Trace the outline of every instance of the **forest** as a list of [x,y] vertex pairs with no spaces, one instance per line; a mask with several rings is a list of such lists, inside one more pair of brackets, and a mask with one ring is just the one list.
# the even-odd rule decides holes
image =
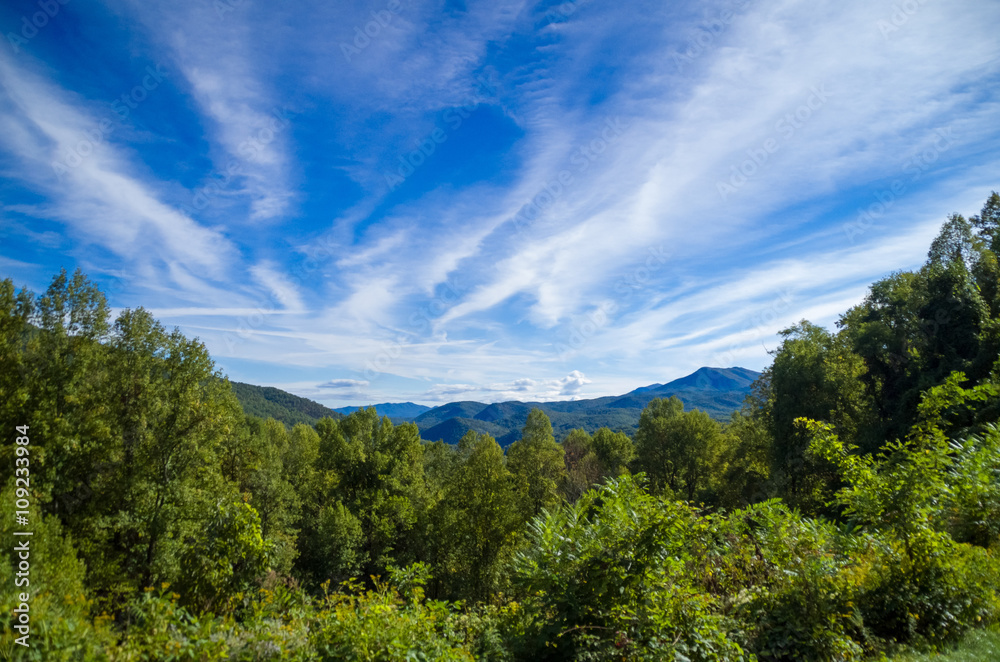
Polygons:
[[416,424],[394,424],[371,409],[293,424],[247,414],[201,342],[165,328],[144,308],[122,310],[114,319],[101,290],[81,272],[57,274],[42,295],[0,281],[0,463],[6,475],[0,500],[0,596],[4,612],[0,656],[16,660],[579,661],[618,660],[863,660],[946,647],[973,629],[994,627],[1000,614],[1000,197],[994,192],[977,215],[948,217],[919,270],[896,272],[870,285],[867,296],[827,330],[804,320],[781,332],[781,344],[739,411],[725,424],[671,396],[647,404],[634,435],[611,429],[572,430],[557,441],[546,413],[532,410],[518,440],[504,450],[493,437],[470,430],[456,445],[422,439]]

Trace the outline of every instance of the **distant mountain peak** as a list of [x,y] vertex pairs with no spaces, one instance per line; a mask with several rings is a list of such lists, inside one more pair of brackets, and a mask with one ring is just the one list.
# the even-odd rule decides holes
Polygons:
[[688,375],[674,380],[665,384],[656,384],[635,389],[629,395],[656,393],[662,393],[671,394],[677,391],[689,391],[693,390],[710,391],[737,391],[748,390],[760,373],[755,371],[740,367],[721,368],[711,367],[703,367]]

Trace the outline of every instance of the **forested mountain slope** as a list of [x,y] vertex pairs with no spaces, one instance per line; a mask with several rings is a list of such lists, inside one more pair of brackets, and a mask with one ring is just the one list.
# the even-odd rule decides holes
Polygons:
[[232,389],[246,414],[263,418],[273,418],[290,426],[300,423],[312,425],[322,418],[326,417],[339,418],[341,414],[309,399],[294,395],[278,388],[261,386],[238,382],[231,382]]

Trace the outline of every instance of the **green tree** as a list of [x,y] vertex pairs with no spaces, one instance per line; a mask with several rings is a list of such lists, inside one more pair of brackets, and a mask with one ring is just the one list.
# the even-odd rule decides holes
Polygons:
[[626,472],[629,464],[635,458],[636,450],[633,441],[624,432],[613,432],[608,428],[604,427],[597,430],[593,436],[592,447],[600,466],[602,477],[616,477]]
[[707,414],[698,410],[684,412],[682,402],[674,396],[668,399],[655,399],[649,403],[640,416],[640,421],[635,440],[635,471],[646,473],[653,491],[667,490],[692,501],[702,492],[710,488],[722,448],[722,433],[719,424]]
[[569,432],[562,442],[566,472],[566,478],[563,483],[560,490],[564,499],[571,503],[576,501],[583,493],[600,480],[601,476],[601,469],[599,460],[593,450],[593,440],[590,434],[582,429],[574,429]]
[[822,510],[839,478],[833,465],[805,453],[810,439],[795,424],[796,418],[803,417],[830,422],[846,438],[856,439],[866,447],[878,446],[882,439],[872,439],[870,427],[864,427],[872,417],[870,401],[864,389],[862,379],[866,373],[865,363],[851,350],[846,334],[833,334],[804,320],[798,324],[782,331],[783,342],[774,353],[774,361],[767,374],[768,392],[763,414],[773,440],[770,474],[779,494],[795,506],[811,510]]
[[252,587],[263,575],[268,568],[269,546],[262,535],[261,522],[256,510],[247,503],[237,503],[218,506],[215,515],[202,533],[198,535],[197,542],[186,550],[183,556],[184,572],[179,582],[184,600],[201,611],[230,609],[229,600]]
[[[423,466],[423,449],[416,424],[394,426],[387,417],[379,419],[374,407],[357,411],[342,420],[322,419],[316,424],[319,440],[316,478],[305,503],[304,532],[322,517],[336,530],[354,531],[354,519],[359,523],[361,534],[360,547],[356,549],[340,548],[345,556],[357,558],[363,576],[384,575],[390,565],[401,566],[412,560],[419,545],[420,532],[417,526],[425,502],[426,490]],[[317,528],[305,543],[305,565],[311,567],[316,582],[333,578],[323,575],[321,568],[325,566],[322,556],[341,543],[324,539],[325,534]],[[334,504],[340,502],[350,518]]]
[[180,561],[181,551],[211,517],[215,501],[236,492],[221,474],[218,451],[224,438],[232,433],[242,419],[242,412],[201,342],[186,339],[177,329],[168,334],[144,309],[122,311],[116,321],[108,349],[107,401],[115,404],[110,410],[111,441],[104,446],[108,461],[95,482],[92,512],[73,520],[87,527],[81,538],[88,542],[82,549],[95,585],[116,592],[121,588],[129,592],[164,581],[174,581],[182,572]]
[[238,490],[253,507],[260,517],[262,534],[272,549],[271,560],[274,568],[281,572],[289,572],[296,552],[295,542],[298,533],[295,526],[299,516],[300,502],[294,488],[285,475],[284,460],[290,444],[289,435],[284,425],[274,419],[263,420],[255,417],[246,417],[245,422],[224,438],[220,451],[223,476],[234,484]]
[[294,426],[288,436],[288,443],[282,459],[282,465],[285,479],[289,481],[293,486],[305,486],[311,483],[314,477],[319,456],[320,437],[314,428],[308,425],[300,423]]
[[31,292],[24,290],[18,290],[10,279],[0,280],[0,423],[6,431],[17,425],[27,424],[23,417],[29,405],[29,393],[28,366],[26,362],[27,347],[34,333],[30,321],[34,315],[34,298]]
[[[108,376],[107,351],[101,343],[107,341],[109,332],[109,313],[106,301],[101,291],[78,270],[71,278],[63,269],[31,308],[33,313],[20,366],[28,395],[19,411],[17,424],[30,423],[35,443],[34,485],[46,511],[57,515],[72,529],[74,511],[90,499],[96,469],[104,465],[111,433],[106,416],[111,405],[105,392]],[[24,292],[19,297],[21,314],[27,309]]]
[[509,447],[507,453],[508,468],[520,481],[523,497],[523,508],[528,517],[532,517],[544,509],[554,507],[559,501],[559,490],[566,478],[566,472],[563,448],[555,441],[550,420],[541,409],[531,409],[520,438]]
[[[868,625],[877,635],[905,639],[918,635],[933,640],[951,639],[989,614],[988,602],[995,599],[995,587],[984,581],[974,564],[984,561],[966,546],[956,544],[950,535],[970,482],[983,480],[982,469],[995,470],[1000,464],[993,444],[974,446],[948,439],[945,420],[948,411],[999,396],[1000,389],[990,384],[965,389],[960,386],[966,376],[955,372],[942,384],[927,391],[918,408],[917,422],[904,440],[889,441],[879,456],[857,453],[858,449],[841,441],[829,425],[803,419],[799,423],[813,435],[811,451],[838,465],[847,483],[835,496],[849,517],[878,535],[888,557],[877,583],[862,599]],[[986,492],[973,489],[981,496]]]
[[516,480],[506,466],[503,450],[491,436],[470,431],[459,442],[458,454],[462,459],[442,499],[437,505],[440,514],[439,521],[449,526],[439,528],[438,568],[449,596],[482,600],[499,591],[507,582],[506,566],[512,556],[517,535],[525,521],[517,506]]
[[991,251],[995,254],[1000,252],[1000,194],[993,190],[979,214],[971,217],[970,222],[978,231],[979,235],[986,240]]
[[[931,387],[941,384],[954,370],[964,372],[977,384],[986,378],[1000,355],[1000,299],[998,293],[1000,274],[995,253],[991,249],[996,243],[996,201],[992,195],[981,213],[968,221],[958,213],[951,215],[931,245],[927,262],[919,271],[898,273],[874,283],[865,301],[847,312],[838,323],[849,341],[852,351],[863,359],[866,370],[861,374],[876,418],[867,437],[880,440],[903,438],[916,420],[921,394]],[[873,446],[861,443],[862,450],[874,450]]]
[[773,438],[762,416],[754,416],[752,409],[733,413],[730,423],[725,427],[721,464],[725,469],[718,488],[720,503],[729,508],[740,508],[765,500],[771,495],[770,474],[773,449]]

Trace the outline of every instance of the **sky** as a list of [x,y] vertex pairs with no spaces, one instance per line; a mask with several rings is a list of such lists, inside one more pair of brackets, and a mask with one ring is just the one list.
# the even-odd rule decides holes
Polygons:
[[410,401],[432,405],[454,400],[545,401],[617,394],[686,375],[701,366],[766,368],[783,329],[803,319],[832,328],[840,314],[863,299],[870,283],[894,271],[919,268],[937,231],[950,213],[975,214],[1000,183],[1000,4],[992,0],[755,0],[530,2],[502,0],[267,2],[260,0],[5,0],[0,15],[0,276],[40,293],[60,269],[80,269],[105,291],[113,312],[143,306],[162,322],[204,342],[229,379],[281,388],[332,406]]

